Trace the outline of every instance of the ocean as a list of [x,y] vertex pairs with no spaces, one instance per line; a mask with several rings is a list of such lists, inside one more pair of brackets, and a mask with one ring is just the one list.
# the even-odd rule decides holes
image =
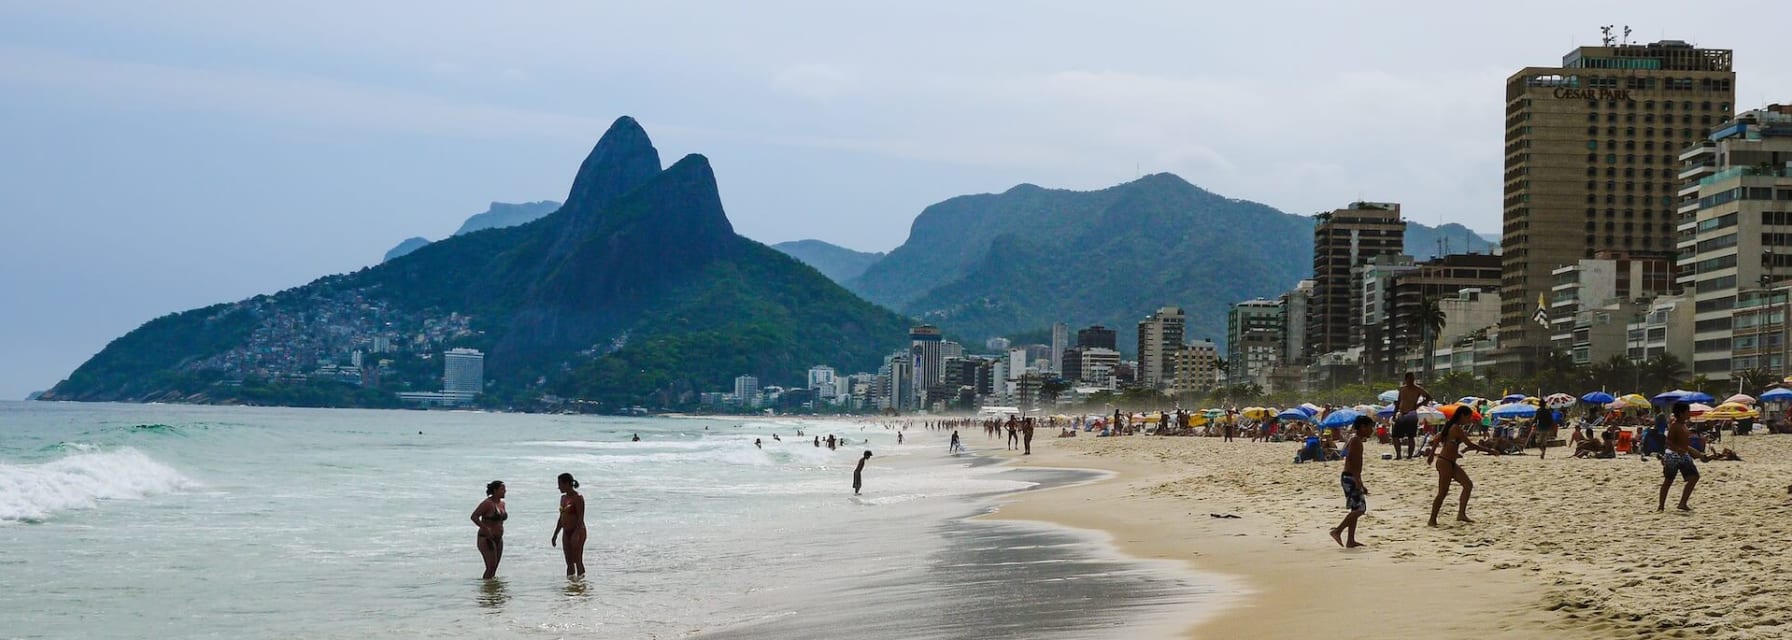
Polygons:
[[[910,428],[902,446],[882,424],[753,418],[625,418],[477,413],[0,402],[0,627],[0,638],[1147,638],[1174,633],[1183,621],[1224,598],[1219,582],[1174,566],[1120,557],[1097,535],[1036,524],[974,519],[1002,495],[1093,479],[1089,473],[1008,469],[983,456],[947,456],[944,436]],[[550,547],[561,471],[577,475],[588,506],[587,577],[567,579],[560,550]],[[508,485],[505,555],[496,580],[484,581],[470,514],[494,478]],[[862,497],[851,495],[851,470],[863,450],[874,451]],[[853,441],[835,452],[812,444],[830,433]],[[978,434],[964,434],[972,449],[1003,446]]]

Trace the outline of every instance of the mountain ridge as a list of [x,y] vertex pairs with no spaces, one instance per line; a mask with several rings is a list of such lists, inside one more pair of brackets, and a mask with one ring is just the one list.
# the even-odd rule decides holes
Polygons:
[[[607,130],[575,175],[566,205],[532,222],[453,236],[381,265],[323,278],[286,291],[164,316],[118,338],[47,393],[45,399],[253,403],[329,406],[392,406],[396,391],[440,389],[440,351],[465,346],[485,351],[486,406],[532,406],[554,395],[585,399],[611,410],[642,402],[667,407],[693,405],[698,391],[728,387],[736,375],[756,375],[769,384],[799,384],[808,366],[824,363],[851,370],[873,369],[904,341],[907,319],[855,297],[811,267],[735,233],[721,202],[714,172],[705,156],[690,154],[664,169],[643,128],[625,115]],[[351,351],[387,344],[392,350],[366,354],[378,363],[380,389],[336,382],[345,376],[366,383],[371,368],[345,373]]]

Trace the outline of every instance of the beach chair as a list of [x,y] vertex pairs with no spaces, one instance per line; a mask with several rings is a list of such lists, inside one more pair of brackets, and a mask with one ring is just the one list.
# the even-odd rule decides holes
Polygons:
[[1623,455],[1629,453],[1632,445],[1633,437],[1631,431],[1619,431],[1618,438],[1615,448],[1618,454]]

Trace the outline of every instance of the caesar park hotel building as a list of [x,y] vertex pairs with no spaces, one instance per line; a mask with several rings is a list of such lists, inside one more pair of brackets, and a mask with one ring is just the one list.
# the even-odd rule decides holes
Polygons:
[[1540,299],[1552,288],[1552,270],[1601,253],[1638,257],[1675,257],[1679,219],[1681,153],[1729,118],[1734,104],[1735,81],[1731,50],[1699,48],[1673,39],[1646,44],[1619,44],[1608,39],[1605,45],[1578,47],[1564,56],[1559,67],[1526,67],[1509,77],[1506,88],[1505,153],[1499,366],[1504,371],[1524,371],[1534,364],[1550,332],[1535,318]]

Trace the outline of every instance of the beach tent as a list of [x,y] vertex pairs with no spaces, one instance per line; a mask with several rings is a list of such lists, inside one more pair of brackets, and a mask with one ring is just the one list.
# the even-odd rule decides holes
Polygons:
[[1558,393],[1545,397],[1543,401],[1545,405],[1552,409],[1562,409],[1570,407],[1577,403],[1578,399],[1565,393]]
[[1339,409],[1326,416],[1320,423],[1321,428],[1341,428],[1349,426],[1359,417],[1364,415],[1352,409]]
[[1581,397],[1581,401],[1591,404],[1596,404],[1605,405],[1613,402],[1617,399],[1610,394],[1603,391],[1596,391],[1585,394]]

